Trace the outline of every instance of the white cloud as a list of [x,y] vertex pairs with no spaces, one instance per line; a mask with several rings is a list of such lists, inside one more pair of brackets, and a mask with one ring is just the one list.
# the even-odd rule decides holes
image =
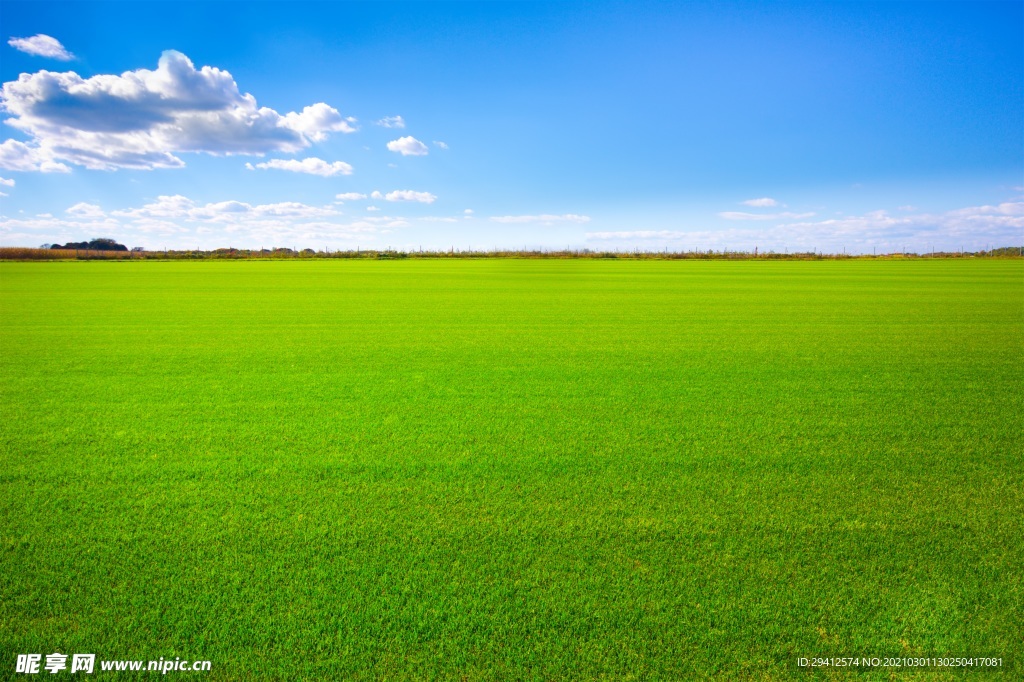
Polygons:
[[233,200],[211,203],[198,207],[194,201],[181,195],[161,195],[155,201],[138,208],[113,211],[111,215],[128,218],[175,218],[190,221],[208,221],[231,222],[265,218],[311,218],[337,215],[337,211],[329,207],[316,207],[296,202],[285,202],[257,205]]
[[367,195],[359,193],[351,192],[346,193],[341,193],[336,195],[335,198],[338,202],[363,200],[367,198]]
[[118,221],[111,219],[95,219],[75,217],[68,219],[57,218],[49,214],[43,214],[32,218],[8,218],[0,215],[0,242],[7,244],[37,244],[43,241],[52,242],[76,241],[94,238],[99,235],[113,237],[121,236],[123,229]]
[[745,205],[753,207],[775,207],[779,205],[778,201],[772,198],[766,197],[746,200],[742,202]]
[[442,141],[436,141],[437,140],[433,141],[434,145],[443,150],[448,150],[449,148],[448,144]]
[[411,136],[406,136],[387,143],[387,149],[391,151],[400,153],[404,156],[419,156],[426,155],[430,152],[425,144]]
[[54,172],[67,173],[71,170],[67,165],[54,161],[52,154],[48,150],[37,147],[32,147],[16,140],[9,139],[0,144],[0,168],[18,171],[36,171],[46,173]]
[[392,216],[373,216],[363,218],[362,220],[371,224],[379,225],[383,225],[387,227],[402,227],[411,225],[404,218]]
[[162,218],[171,218],[186,217],[189,211],[195,207],[194,201],[181,195],[162,195],[157,197],[157,201],[151,203],[135,209],[127,209],[113,212],[114,216],[133,217]]
[[471,215],[475,212],[471,209],[466,209],[462,212],[467,216]]
[[30,219],[10,219],[0,215],[0,243],[13,244],[76,241],[102,236],[115,238],[124,243],[152,248],[211,248],[234,246],[254,248],[280,246],[307,246],[372,245],[379,236],[410,225],[403,217],[373,215],[343,222],[338,211],[328,206],[322,207],[287,201],[254,205],[237,199],[200,204],[183,195],[162,195],[145,205],[124,207],[104,214],[98,205],[82,202],[70,207],[63,216],[39,215]]
[[0,185],[4,186],[13,187],[15,186],[15,180],[11,179],[8,179],[0,177]]
[[[948,216],[975,218],[986,216],[1003,216],[1014,217],[1024,216],[1024,202],[1005,202],[995,206],[987,205],[954,210],[947,213]],[[1014,222],[1024,227],[1024,222],[1020,221]]]
[[374,212],[382,210],[379,207],[375,206],[367,206],[366,209],[369,212]]
[[970,251],[991,247],[1019,244],[1024,226],[1024,202],[1005,202],[1000,204],[969,207],[940,213],[920,213],[909,215],[891,215],[884,210],[872,211],[865,214],[813,221],[801,220],[764,227],[756,226],[708,231],[685,231],[651,230],[592,232],[585,236],[591,241],[619,243],[624,246],[639,244],[667,246],[682,250],[730,249],[746,250],[805,251],[862,253],[907,251],[924,253],[933,249],[950,251],[964,248]]
[[660,230],[658,231],[650,230],[641,230],[637,231],[609,231],[589,232],[585,233],[588,240],[626,240],[677,239],[684,238],[692,234],[687,232]]
[[370,198],[375,199],[383,199],[384,195],[379,191],[376,191],[376,190],[371,193]]
[[66,209],[65,213],[81,218],[102,218],[106,216],[100,206],[84,202],[80,202]]
[[563,222],[583,224],[590,221],[590,217],[582,215],[572,214],[555,215],[547,214],[539,215],[501,216],[491,217],[489,220],[500,223],[543,223],[547,224],[559,222]]
[[769,214],[759,214],[743,212],[720,212],[717,216],[729,220],[736,220],[759,221],[786,219],[802,219],[812,217],[816,214],[812,212],[796,214],[788,212]]
[[387,116],[377,121],[376,120],[376,125],[388,128],[397,128],[401,129],[405,128],[405,122],[401,115],[397,115],[395,116]]
[[74,55],[67,51],[57,39],[44,34],[38,34],[28,38],[10,38],[8,44],[18,50],[28,54],[50,58],[62,61],[69,61],[75,59]]
[[407,190],[396,190],[385,194],[384,199],[390,202],[396,202],[400,201],[407,202],[414,202],[430,204],[437,199],[436,195],[426,192]]
[[454,223],[459,222],[457,218],[449,217],[443,217],[428,216],[419,219],[425,222],[438,223]]
[[198,70],[186,56],[170,49],[162,54],[156,70],[139,69],[118,75],[98,75],[86,79],[73,72],[57,73],[44,70],[33,74],[22,73],[18,80],[4,83],[1,96],[3,108],[13,116],[5,122],[31,136],[30,147],[41,159],[64,161],[95,169],[137,168],[142,169],[182,167],[184,163],[176,154],[190,152],[224,155],[239,154],[293,153],[324,139],[331,132],[354,132],[353,119],[343,118],[337,110],[321,102],[283,115],[270,108],[258,106],[253,95],[240,92],[230,72],[206,65]]
[[352,175],[353,169],[350,164],[340,161],[331,163],[315,157],[311,157],[302,160],[292,159],[287,160],[279,159],[273,159],[255,164],[247,163],[246,167],[250,169],[277,169],[286,171],[316,175],[324,177],[329,177],[339,175]]
[[983,248],[987,243],[992,246],[1018,244],[1024,225],[1024,202],[1008,202],[993,206],[988,205],[962,208],[937,214],[921,213],[912,215],[892,216],[882,210],[874,211],[858,216],[849,216],[814,222],[798,222],[778,225],[780,233],[792,235],[791,240],[798,243],[811,241],[826,249],[829,243],[858,247],[878,246],[894,250],[905,248],[922,252],[934,248],[951,250],[962,247],[972,250]]
[[342,118],[338,111],[324,103],[318,103],[305,107],[301,113],[290,112],[284,116],[285,125],[303,135],[311,141],[320,142],[327,139],[329,132],[352,133],[359,129],[354,125],[358,120],[353,117]]

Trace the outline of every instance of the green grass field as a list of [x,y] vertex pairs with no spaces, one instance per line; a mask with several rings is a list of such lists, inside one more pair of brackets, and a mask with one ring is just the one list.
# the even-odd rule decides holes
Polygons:
[[[638,262],[492,260],[391,262],[1,263],[0,282],[0,678],[13,671],[16,653],[93,652],[100,659],[207,659],[211,672],[168,674],[193,679],[563,680],[786,679],[801,675],[797,656],[1002,656],[1006,678],[1024,675],[1024,367],[1024,261]],[[888,680],[891,671],[836,676]]]

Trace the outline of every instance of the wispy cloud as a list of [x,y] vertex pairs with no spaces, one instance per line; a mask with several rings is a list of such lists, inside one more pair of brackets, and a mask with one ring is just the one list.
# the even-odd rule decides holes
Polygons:
[[779,205],[778,201],[772,198],[766,197],[761,197],[763,198],[749,199],[742,202],[745,205],[753,207],[775,207]]
[[292,172],[310,174],[325,177],[330,177],[338,175],[352,175],[353,167],[346,162],[338,161],[331,163],[315,157],[311,157],[301,160],[291,159],[287,160],[275,159],[255,164],[247,163],[246,167],[251,170],[258,169],[277,169]]
[[434,145],[443,150],[447,150],[449,149],[449,145],[442,141],[438,141],[437,140],[433,141]]
[[508,224],[527,223],[536,223],[549,224],[561,222],[582,224],[591,221],[589,216],[573,214],[564,214],[560,215],[546,214],[538,215],[496,216],[490,217],[491,221]]
[[434,194],[427,192],[407,190],[396,190],[386,194],[384,197],[385,200],[391,202],[415,202],[429,204],[433,203],[438,198]]
[[20,51],[31,55],[44,57],[62,61],[70,61],[76,58],[56,39],[46,34],[38,34],[27,38],[19,38],[13,37],[7,41],[9,45]]
[[330,207],[316,207],[297,202],[284,202],[256,205],[233,200],[210,203],[200,206],[190,199],[181,195],[161,195],[156,201],[137,208],[112,211],[112,216],[131,218],[178,218],[190,221],[207,221],[234,222],[256,218],[317,218],[336,215],[337,211]]
[[663,240],[671,240],[687,238],[693,233],[679,231],[659,230],[630,230],[625,231],[607,231],[587,232],[585,237],[589,240],[627,240],[625,241],[660,239]]
[[349,192],[347,193],[341,193],[336,195],[335,198],[338,202],[363,200],[367,198],[368,195],[354,192]]
[[403,116],[397,115],[395,116],[387,116],[376,121],[376,125],[387,128],[393,128],[404,129],[406,126]]
[[21,244],[88,239],[99,235],[112,237],[133,245],[141,244],[154,248],[182,246],[213,248],[225,246],[307,246],[372,243],[376,237],[410,225],[404,218],[393,216],[373,216],[342,220],[340,212],[329,206],[315,206],[289,201],[259,204],[230,200],[202,204],[182,195],[162,195],[144,205],[107,211],[97,204],[81,202],[66,209],[64,217],[41,214],[29,219],[0,216],[0,243]]
[[822,250],[836,252],[845,249],[851,253],[870,253],[874,247],[883,251],[909,250],[923,252],[933,249],[954,250],[962,247],[973,251],[989,246],[1020,244],[1024,231],[1024,202],[1006,202],[999,204],[968,207],[941,213],[919,213],[908,215],[892,215],[882,209],[861,214],[821,220],[796,219],[764,228],[753,227],[716,230],[634,230],[589,232],[586,236],[589,241],[619,246],[646,244],[684,249],[717,249],[728,248],[751,250],[757,245],[763,250]]
[[792,213],[788,212],[776,213],[766,213],[762,214],[758,213],[740,212],[719,212],[718,216],[725,219],[730,220],[765,221],[769,220],[790,219],[802,219],[812,217],[816,214],[812,212],[804,213]]

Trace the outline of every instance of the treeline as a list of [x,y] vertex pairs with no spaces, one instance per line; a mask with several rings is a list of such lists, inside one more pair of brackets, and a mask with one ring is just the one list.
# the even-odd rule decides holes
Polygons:
[[127,252],[128,248],[112,239],[102,238],[98,238],[87,242],[72,242],[62,245],[57,244],[49,245],[44,245],[44,248],[48,248],[51,250],[66,250],[107,251],[116,251]]
[[276,260],[351,259],[386,260],[407,259],[491,259],[496,258],[537,259],[685,260],[817,260],[967,258],[1024,258],[1024,247],[1003,247],[986,251],[935,252],[922,254],[901,252],[880,254],[857,255],[810,252],[738,251],[724,250],[690,251],[597,251],[588,249],[546,250],[494,250],[488,251],[451,249],[443,251],[364,250],[324,250],[279,248],[254,250],[229,248],[209,250],[174,250],[146,251],[138,249],[108,249],[89,247],[96,242],[113,240],[92,240],[83,246],[73,243],[42,248],[0,247],[0,260]]

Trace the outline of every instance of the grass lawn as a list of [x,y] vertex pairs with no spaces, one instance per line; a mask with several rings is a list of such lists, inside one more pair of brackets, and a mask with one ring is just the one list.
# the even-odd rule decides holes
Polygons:
[[[206,680],[267,679],[665,680],[707,677],[785,679],[800,675],[797,656],[1002,656],[1006,676],[1024,675],[1024,261],[669,262],[483,260],[479,261],[145,262],[0,263],[0,678],[12,672],[17,653],[92,652],[100,659],[206,659],[212,671],[168,675]],[[836,676],[888,680],[890,671]]]

